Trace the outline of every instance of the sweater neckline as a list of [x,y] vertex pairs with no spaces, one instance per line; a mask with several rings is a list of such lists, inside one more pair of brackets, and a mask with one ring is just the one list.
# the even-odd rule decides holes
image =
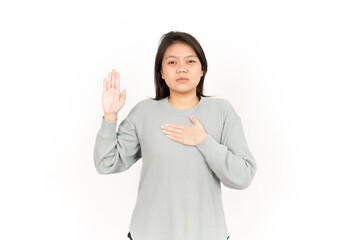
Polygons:
[[166,110],[172,113],[179,114],[189,114],[193,113],[202,105],[204,101],[204,97],[199,96],[200,99],[198,103],[193,107],[189,109],[178,109],[174,107],[170,104],[168,100],[169,99],[169,95],[162,100],[164,106]]

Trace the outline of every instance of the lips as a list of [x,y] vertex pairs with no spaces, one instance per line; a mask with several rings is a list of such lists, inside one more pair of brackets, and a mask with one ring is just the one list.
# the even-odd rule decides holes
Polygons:
[[179,78],[175,80],[180,81],[190,80],[187,78],[183,77],[179,77]]

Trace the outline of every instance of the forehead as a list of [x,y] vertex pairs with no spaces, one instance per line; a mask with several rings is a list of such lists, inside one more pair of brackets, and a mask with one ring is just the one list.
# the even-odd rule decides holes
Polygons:
[[188,44],[180,42],[179,42],[171,45],[167,48],[164,54],[164,60],[165,58],[174,57],[197,57],[195,52]]

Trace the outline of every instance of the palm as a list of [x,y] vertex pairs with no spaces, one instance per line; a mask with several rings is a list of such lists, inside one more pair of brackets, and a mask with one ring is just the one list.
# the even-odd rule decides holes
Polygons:
[[117,114],[125,104],[126,94],[124,89],[121,94],[120,91],[120,76],[118,72],[114,69],[113,70],[109,75],[108,79],[105,78],[103,81],[103,85],[102,104],[104,113],[111,114]]

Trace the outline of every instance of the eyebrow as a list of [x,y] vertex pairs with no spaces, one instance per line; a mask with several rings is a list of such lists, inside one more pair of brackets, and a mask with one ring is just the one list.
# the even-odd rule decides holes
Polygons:
[[[175,58],[178,56],[170,55],[165,58],[165,59],[170,58]],[[192,54],[185,57],[186,58],[192,57],[196,57],[198,56]]]

